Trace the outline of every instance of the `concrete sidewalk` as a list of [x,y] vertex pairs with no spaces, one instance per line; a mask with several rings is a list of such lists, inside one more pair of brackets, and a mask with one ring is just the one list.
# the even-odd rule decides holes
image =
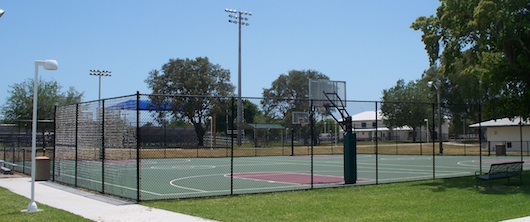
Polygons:
[[[42,204],[71,212],[82,217],[96,221],[103,221],[107,222],[114,221],[155,221],[159,222],[166,221],[193,222],[200,222],[213,221],[201,218],[159,209],[144,206],[128,202],[107,197],[93,193],[83,191],[69,187],[50,182],[42,181],[44,182],[37,181],[35,184],[35,200],[38,206]],[[31,178],[18,176],[10,176],[8,177],[0,177],[0,187],[3,187],[17,194],[30,198],[31,194]]]

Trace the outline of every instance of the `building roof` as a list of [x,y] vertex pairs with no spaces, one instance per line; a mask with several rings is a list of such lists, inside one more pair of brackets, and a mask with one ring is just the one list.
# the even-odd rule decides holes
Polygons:
[[[505,118],[492,120],[486,121],[480,123],[476,123],[469,126],[471,127],[480,127],[478,126],[487,127],[501,127],[514,126],[518,126],[521,118],[517,117],[513,118]],[[529,119],[522,121],[523,125],[528,125],[529,123]]]
[[258,123],[256,124],[245,124],[241,127],[244,129],[284,129],[284,127],[282,125],[278,124],[266,124]]
[[[376,119],[376,112],[374,111],[366,111],[350,116],[352,117],[352,121],[375,121]],[[379,110],[377,113],[377,120],[383,120],[383,115],[381,111]]]

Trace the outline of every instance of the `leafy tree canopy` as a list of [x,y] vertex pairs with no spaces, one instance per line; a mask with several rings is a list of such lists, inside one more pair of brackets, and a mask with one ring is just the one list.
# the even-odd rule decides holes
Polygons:
[[[55,105],[65,105],[80,102],[83,94],[78,92],[71,86],[65,93],[61,91],[61,87],[56,80],[46,81],[39,79],[38,84],[38,92],[37,118],[40,120],[54,120]],[[7,99],[6,103],[1,110],[5,120],[28,120],[32,119],[33,111],[33,79],[28,79],[21,83],[11,85],[9,91],[10,95]]]
[[262,107],[266,116],[272,119],[284,118],[287,122],[291,121],[290,113],[293,111],[308,111],[309,109],[308,99],[309,93],[309,79],[318,79],[329,80],[329,77],[315,70],[292,70],[285,74],[281,74],[272,84],[270,88],[264,90],[262,94],[264,98],[261,102]]
[[432,106],[424,102],[431,100],[426,82],[418,81],[411,81],[406,84],[404,80],[401,79],[397,81],[396,86],[383,91],[383,102],[381,105],[381,111],[385,118],[384,123],[391,127],[402,127],[406,126],[411,127],[415,130],[419,127],[425,124],[423,119],[429,119],[432,115]]
[[[475,93],[483,96],[479,100],[486,105],[486,112],[491,117],[510,117],[517,116],[530,117],[530,1],[526,0],[519,1],[503,0],[440,0],[441,4],[438,8],[435,15],[427,17],[422,16],[416,19],[411,28],[424,32],[422,38],[432,66],[440,65],[440,71],[446,75],[473,75],[479,87]],[[458,78],[469,78],[467,77],[454,77]]]
[[[199,139],[198,146],[203,146],[203,142],[208,117],[216,113],[223,113],[230,107],[227,101],[222,102],[220,97],[225,97],[233,95],[234,87],[230,82],[230,74],[229,70],[221,68],[221,66],[216,64],[212,64],[207,57],[199,57],[195,59],[170,59],[168,63],[164,64],[160,70],[152,70],[145,81],[155,94],[172,95],[170,96],[158,96],[151,98],[154,103],[169,105],[172,107],[172,117],[178,120],[183,120],[192,124]],[[161,118],[165,118],[165,114],[160,114]]]

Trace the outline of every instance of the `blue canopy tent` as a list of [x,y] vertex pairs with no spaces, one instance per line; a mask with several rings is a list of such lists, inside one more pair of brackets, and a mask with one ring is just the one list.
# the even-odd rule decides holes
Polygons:
[[[176,144],[176,139],[180,139],[184,137],[177,135],[185,133],[189,133],[190,131],[182,130],[181,128],[177,128],[171,127],[167,128],[165,124],[160,124],[153,118],[147,117],[141,118],[136,115],[125,115],[124,118],[128,118],[128,122],[133,126],[138,123],[143,126],[138,129],[142,131],[141,135],[142,146],[161,146],[165,147],[169,143]],[[110,103],[113,105],[106,106],[106,109],[112,110],[121,113],[127,112],[132,113],[138,113],[157,111],[173,111],[171,105],[167,104],[161,104],[161,105],[153,103],[150,99],[142,100],[131,99],[116,103]],[[191,136],[185,136],[185,138],[195,138]],[[152,123],[145,126],[146,123]],[[121,114],[117,115],[121,118]],[[190,130],[193,134],[194,130]],[[178,109],[182,109],[179,106]]]
[[138,107],[138,110],[143,111],[152,111],[163,110],[168,111],[172,110],[171,106],[167,104],[160,105],[156,104],[155,104],[150,100],[136,100],[133,99],[118,103],[109,107],[111,109],[132,110],[136,110]]

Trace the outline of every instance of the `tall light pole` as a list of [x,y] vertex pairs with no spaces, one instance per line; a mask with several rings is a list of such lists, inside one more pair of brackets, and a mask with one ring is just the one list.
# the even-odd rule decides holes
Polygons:
[[251,12],[232,10],[234,9],[225,9],[225,12],[230,13],[229,17],[230,19],[228,20],[230,23],[237,24],[239,32],[238,33],[238,94],[237,117],[237,144],[240,146],[242,143],[242,135],[241,128],[243,117],[243,107],[242,103],[241,84],[241,26],[249,26],[248,20],[248,18],[242,16],[251,16],[252,14]]
[[35,212],[39,210],[34,199],[35,184],[36,162],[36,146],[37,124],[37,115],[38,93],[38,67],[43,66],[47,70],[58,70],[58,64],[56,60],[35,60],[35,72],[33,88],[33,105],[32,128],[32,153],[31,176],[31,201],[26,211],[29,212]]
[[439,154],[442,155],[443,155],[443,149],[442,126],[443,122],[442,122],[441,103],[441,98],[440,81],[434,81],[436,82],[430,81],[428,83],[429,88],[430,87],[434,87],[437,93],[437,102],[438,122],[438,130],[439,150]]
[[101,78],[104,77],[110,77],[111,75],[111,71],[103,70],[90,70],[90,71],[89,75],[94,76],[98,76],[99,78],[99,86],[98,101],[101,100]]
[[[90,70],[90,73],[88,73],[92,76],[97,76],[99,79],[98,106],[97,117],[96,117],[99,121],[99,119],[102,115],[101,114],[102,110],[101,109],[101,81],[102,77],[110,77],[111,75],[111,71],[103,70]],[[101,160],[104,156],[103,146],[102,144],[100,151],[100,158]],[[101,133],[100,138],[103,138],[103,132],[100,127],[99,129],[98,127],[98,129],[100,135]],[[102,141],[98,141],[101,143],[102,143]]]

